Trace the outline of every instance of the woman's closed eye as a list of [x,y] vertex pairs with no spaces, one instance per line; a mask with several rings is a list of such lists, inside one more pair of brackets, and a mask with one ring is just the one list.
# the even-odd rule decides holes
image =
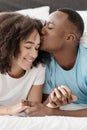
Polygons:
[[26,49],[31,49],[31,47],[27,47],[25,46]]
[[33,44],[29,43],[26,43],[24,47],[27,49],[31,49]]
[[[33,47],[31,46],[27,46],[29,47],[25,46],[26,49],[31,49]],[[37,51],[38,51],[40,47],[41,46],[39,46],[34,49]]]

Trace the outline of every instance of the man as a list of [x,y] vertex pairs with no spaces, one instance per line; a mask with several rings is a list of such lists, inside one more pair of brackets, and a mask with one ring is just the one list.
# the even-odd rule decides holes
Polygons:
[[[36,104],[34,103],[30,105],[32,106],[27,113],[31,116],[38,116],[51,115],[68,116],[87,117],[87,68],[87,49],[85,48],[81,45],[79,45],[79,42],[84,30],[84,24],[82,19],[79,15],[79,14],[74,11],[70,9],[59,9],[59,10],[52,13],[49,17],[48,21],[44,27],[42,31],[43,37],[42,36],[43,42],[41,48],[43,50],[51,53],[51,61],[47,61],[46,78],[44,90],[44,99],[46,99],[50,93],[49,100],[50,104],[46,104],[49,106],[47,107],[46,105],[38,103]],[[72,111],[67,110],[63,110],[56,108],[62,105],[62,106],[66,104],[71,103],[75,99],[74,103],[79,104],[81,104],[83,109],[79,110],[70,110]],[[56,109],[51,109],[51,105]],[[77,101],[76,98],[76,96],[77,97]]]

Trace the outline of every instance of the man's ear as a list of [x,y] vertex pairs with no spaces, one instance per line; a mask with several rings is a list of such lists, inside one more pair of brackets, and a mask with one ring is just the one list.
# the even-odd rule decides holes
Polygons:
[[68,34],[66,38],[66,40],[71,40],[71,41],[75,40],[75,35],[73,34]]

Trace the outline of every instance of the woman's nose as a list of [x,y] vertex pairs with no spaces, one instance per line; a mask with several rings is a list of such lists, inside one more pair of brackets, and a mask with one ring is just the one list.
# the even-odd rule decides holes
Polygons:
[[37,57],[38,53],[37,51],[33,49],[31,53],[31,54],[34,59]]

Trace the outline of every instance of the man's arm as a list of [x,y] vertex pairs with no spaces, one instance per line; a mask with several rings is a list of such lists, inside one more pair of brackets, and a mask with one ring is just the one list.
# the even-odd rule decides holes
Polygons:
[[87,109],[77,110],[72,110],[74,111],[68,110],[70,111],[65,110],[61,110],[53,109],[51,112],[52,115],[59,116],[65,116],[78,117],[87,117]]
[[[45,113],[48,115],[51,114],[49,115],[62,116],[67,116],[80,117],[87,117],[87,109],[77,110],[72,110],[74,111],[68,110],[70,111],[64,110],[60,110],[56,108],[57,109],[52,109],[49,114],[49,112]],[[46,102],[46,98],[47,99],[49,95],[47,94],[43,94],[43,102]],[[49,111],[49,110],[48,109],[48,111]]]
[[41,103],[36,103],[32,102],[34,103],[30,103],[30,105],[29,109],[26,109],[25,112],[27,116],[63,116],[78,117],[87,117],[87,109],[77,110],[72,110],[74,111],[70,110],[69,111],[67,110],[61,110],[57,108],[50,108],[45,105]]

